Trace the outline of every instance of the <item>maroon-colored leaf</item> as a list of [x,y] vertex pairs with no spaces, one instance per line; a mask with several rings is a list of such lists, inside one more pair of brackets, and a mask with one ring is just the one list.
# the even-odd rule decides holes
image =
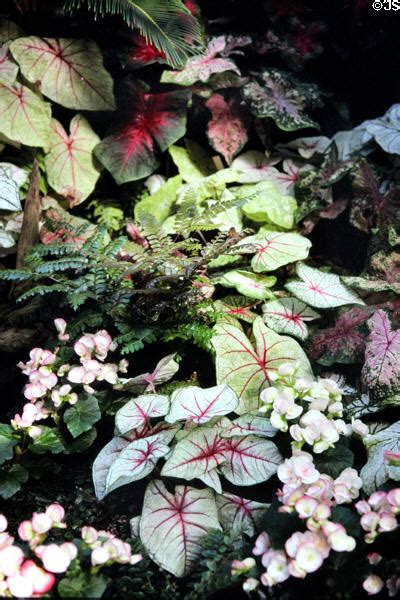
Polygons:
[[230,164],[235,155],[241,150],[246,143],[248,139],[247,131],[249,119],[248,115],[243,107],[239,103],[236,98],[227,100],[220,94],[214,94],[206,103],[207,108],[211,111],[212,117],[208,124],[207,131],[208,138],[212,147],[224,157],[228,164]]
[[125,49],[124,56],[124,61],[129,66],[135,68],[141,68],[154,63],[166,63],[166,57],[165,53],[157,49],[154,45],[147,41],[145,37],[139,34],[136,34],[131,37],[129,46]]

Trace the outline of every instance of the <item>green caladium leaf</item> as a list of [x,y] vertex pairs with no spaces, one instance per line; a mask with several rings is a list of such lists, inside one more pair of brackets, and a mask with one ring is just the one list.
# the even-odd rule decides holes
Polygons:
[[265,303],[262,308],[263,312],[263,319],[266,325],[277,333],[291,335],[304,341],[308,336],[307,322],[320,318],[319,314],[304,303],[297,299],[291,298],[284,298]]
[[7,470],[0,471],[0,497],[6,500],[11,497],[21,489],[23,484],[27,481],[29,477],[29,473],[25,468],[18,464],[14,464]]
[[149,196],[144,198],[135,204],[135,219],[140,221],[140,215],[151,214],[161,225],[170,214],[171,209],[176,199],[178,190],[182,184],[182,177],[178,175],[169,179],[154,193]]
[[171,397],[171,406],[165,421],[172,423],[181,420],[192,421],[198,425],[204,424],[217,416],[225,415],[234,411],[238,403],[238,399],[234,391],[228,386],[224,384],[205,389],[195,386],[188,386],[174,391]]
[[73,437],[76,438],[83,433],[91,429],[94,424],[102,417],[97,398],[88,394],[86,398],[80,398],[77,403],[66,410],[64,414],[64,421],[68,429]]
[[227,493],[216,496],[216,503],[218,510],[218,517],[224,529],[229,530],[236,529],[251,537],[259,530],[262,524],[263,516],[270,505],[257,502]]
[[35,85],[38,81],[40,90],[45,96],[67,108],[79,110],[115,110],[115,103],[113,93],[113,81],[109,73],[104,69],[102,55],[96,43],[87,39],[54,39],[31,36],[17,39],[11,43],[10,48],[13,55],[26,79]]
[[124,485],[147,477],[153,470],[159,458],[165,456],[169,451],[169,447],[165,444],[163,434],[157,434],[151,436],[135,440],[121,450],[111,465],[107,475],[105,491],[105,495]]
[[168,151],[179,172],[180,175],[186,183],[193,183],[199,181],[212,174],[215,170],[212,161],[206,151],[200,146],[193,142],[187,143],[187,149],[174,145],[170,146]]
[[22,210],[19,194],[18,184],[10,176],[8,171],[4,168],[0,162],[0,211],[5,211],[16,212]]
[[219,312],[221,312],[228,317],[232,317],[237,318],[249,323],[253,322],[258,315],[251,310],[257,303],[241,296],[227,296],[220,300],[217,300],[214,304],[215,309]]
[[40,96],[28,88],[19,83],[10,86],[6,86],[0,83],[0,133],[15,142],[21,143],[28,146],[41,147],[48,147],[50,129],[51,111],[49,104],[45,103]]
[[93,191],[100,174],[100,170],[94,159],[93,149],[101,141],[91,127],[89,123],[82,115],[78,114],[71,121],[69,135],[64,129],[60,122],[52,119],[49,146],[49,152],[45,158],[45,165],[49,184],[59,194],[69,199],[70,206],[75,206],[85,200]]
[[122,435],[133,429],[137,429],[148,422],[152,418],[164,416],[168,413],[170,406],[169,398],[167,396],[154,394],[146,394],[133,399],[126,404],[116,413],[115,424],[120,434]]
[[319,93],[317,87],[311,84],[302,84],[287,74],[273,69],[264,70],[259,79],[254,79],[245,85],[243,89],[243,96],[248,103],[253,114],[260,119],[269,118],[273,119],[278,127],[286,131],[293,131],[304,128],[311,127],[318,128],[318,124],[305,113],[308,106],[313,107],[319,104]]
[[276,282],[276,278],[273,276],[265,276],[242,270],[233,270],[225,273],[221,276],[215,279],[214,282],[226,287],[233,287],[240,293],[249,298],[252,298],[258,300],[263,300],[267,298],[273,298],[274,296],[269,288],[274,286]]
[[297,342],[291,338],[279,335],[265,327],[260,316],[253,323],[253,333],[255,341],[255,347],[241,330],[231,325],[222,323],[215,326],[212,344],[216,352],[217,384],[227,383],[238,395],[240,402],[236,412],[242,414],[256,410],[259,406],[259,395],[263,388],[270,384],[269,372],[275,372],[281,364],[298,362],[299,374],[310,375],[312,371],[307,357]]
[[294,227],[297,205],[295,199],[289,195],[283,195],[276,184],[271,181],[262,181],[252,185],[244,185],[239,188],[232,188],[231,191],[239,199],[243,199],[247,200],[242,209],[243,213],[251,220],[260,223],[271,223],[285,229],[290,229]]
[[13,85],[16,80],[19,68],[17,64],[13,60],[10,54],[8,44],[4,44],[4,45],[0,47],[0,83],[8,86]]
[[227,461],[220,465],[220,471],[226,479],[235,485],[244,486],[254,485],[268,480],[276,471],[278,466],[284,461],[276,446],[273,442],[253,435],[243,437],[233,437],[225,439],[226,444],[224,452]]
[[262,437],[274,437],[278,430],[272,426],[269,419],[261,416],[246,414],[244,414],[233,421],[225,428],[220,433],[221,437],[230,438],[228,437],[241,436],[254,435]]
[[147,487],[144,499],[142,515],[140,521],[140,538],[151,558],[162,568],[178,577],[182,577],[189,572],[196,562],[201,550],[202,538],[212,529],[221,529],[218,519],[217,510],[213,493],[209,490],[199,490],[186,486],[176,486],[174,494],[169,493],[161,481],[152,481]]
[[297,233],[291,233],[272,231],[262,228],[258,234],[246,237],[233,247],[233,251],[254,253],[255,255],[252,260],[251,265],[255,273],[275,270],[282,266],[307,258],[311,247],[311,241]]
[[96,497],[101,501],[106,495],[106,487],[107,477],[112,464],[114,463],[123,449],[129,445],[129,441],[127,439],[120,437],[114,437],[100,452],[93,463],[92,474]]
[[344,285],[338,275],[324,272],[308,266],[303,263],[298,263],[296,272],[301,281],[294,281],[287,283],[285,287],[299,299],[312,306],[318,308],[331,308],[351,304],[357,304],[364,305],[364,302],[360,299],[358,295]]
[[389,477],[400,480],[400,467],[390,467],[385,460],[385,452],[400,453],[400,420],[393,424],[363,438],[363,441],[368,453],[368,461],[361,471],[360,475],[363,481],[363,488],[367,494],[370,494],[387,481]]
[[18,444],[18,439],[13,438],[13,430],[11,426],[7,424],[0,424],[0,464],[3,464],[4,462],[13,458],[14,451],[14,447]]

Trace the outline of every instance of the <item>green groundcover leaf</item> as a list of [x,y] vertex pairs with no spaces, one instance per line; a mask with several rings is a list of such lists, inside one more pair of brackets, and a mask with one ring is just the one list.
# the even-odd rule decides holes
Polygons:
[[14,464],[7,470],[0,470],[0,497],[6,500],[11,497],[20,490],[23,484],[27,481],[29,476],[28,472],[25,468],[18,464]]
[[177,192],[182,184],[182,179],[179,175],[169,179],[153,194],[139,201],[135,206],[135,218],[140,221],[140,215],[151,214],[161,225],[169,215],[171,208],[176,200]]
[[48,452],[55,454],[62,453],[65,449],[59,434],[57,430],[49,427],[41,426],[41,434],[35,438],[33,444],[30,445],[30,451],[36,454],[42,454]]
[[93,396],[89,395],[85,398],[80,398],[76,404],[67,409],[64,415],[64,420],[68,429],[73,437],[76,438],[83,433],[91,429],[91,428],[101,417],[101,413],[97,399]]
[[82,572],[75,576],[64,578],[58,583],[57,590],[61,598],[101,598],[105,591],[110,580],[110,579],[100,574],[92,575]]
[[10,460],[13,456],[13,449],[17,444],[19,441],[13,438],[13,431],[10,425],[4,424],[0,424],[0,464],[3,464],[6,460]]

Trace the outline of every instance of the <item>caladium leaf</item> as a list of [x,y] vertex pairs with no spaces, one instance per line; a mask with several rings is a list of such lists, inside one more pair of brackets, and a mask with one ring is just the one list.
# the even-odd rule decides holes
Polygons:
[[[392,452],[396,454],[400,452],[400,421],[397,422],[363,438],[368,454],[368,460],[366,464],[362,469],[360,475],[363,482],[363,488],[368,495],[385,483],[388,478],[397,475],[396,479],[399,480],[400,476],[400,467],[389,467],[385,460],[385,452]],[[397,473],[389,472],[389,470],[397,469]]]
[[241,296],[226,296],[221,300],[217,300],[214,304],[216,310],[222,312],[229,317],[234,317],[250,323],[254,321],[257,316],[258,315],[251,310],[257,304]]
[[370,394],[366,393],[364,394],[356,394],[354,398],[350,402],[345,404],[345,412],[346,416],[350,418],[359,419],[365,415],[372,414],[381,411],[381,405],[372,403]]
[[309,127],[318,127],[317,123],[310,118],[305,112],[308,106],[313,107],[319,104],[319,92],[315,85],[300,83],[286,74],[272,69],[263,71],[258,81],[255,79],[246,84],[243,89],[243,95],[254,115],[259,118],[270,118],[274,120],[278,127],[286,131],[292,131]]
[[228,58],[219,58],[218,54],[224,51],[226,47],[226,36],[220,36],[212,39],[209,43],[205,53],[197,57],[191,58],[187,63],[184,69],[180,71],[165,71],[161,78],[161,82],[166,83],[172,83],[184,86],[190,86],[199,81],[206,83],[213,74],[229,71],[233,71],[240,76],[240,71],[234,62]]
[[28,146],[43,147],[47,147],[49,139],[51,114],[51,110],[49,104],[45,103],[40,96],[28,88],[19,83],[16,83],[12,86],[7,86],[0,84],[0,133],[15,142],[21,143]]
[[60,122],[54,119],[52,121],[49,148],[49,152],[45,158],[45,165],[49,183],[52,188],[61,195],[69,199],[71,207],[81,203],[91,194],[100,175],[100,171],[94,160],[93,151],[95,146],[99,143],[100,139],[91,127],[88,121],[81,115],[76,115],[72,120],[70,126],[70,134],[66,133]]
[[211,159],[206,151],[201,146],[194,142],[186,140],[186,149],[182,147],[173,145],[170,147],[168,151],[183,180],[188,183],[194,183],[206,178],[215,172],[215,168]]
[[14,22],[4,18],[0,18],[0,43],[4,43],[15,39],[23,35],[23,30]]
[[9,86],[13,84],[16,80],[19,68],[17,64],[13,61],[9,51],[8,43],[0,47],[0,83]]
[[95,154],[103,165],[110,171],[117,183],[121,184],[143,178],[151,174],[159,164],[156,155],[156,143],[162,152],[184,135],[186,127],[186,107],[189,97],[188,93],[182,91],[157,94],[146,93],[142,86],[136,86],[130,90],[129,114],[125,114],[122,122],[111,135],[107,137],[96,147]]
[[107,475],[105,495],[124,485],[144,478],[152,472],[159,458],[164,456],[169,452],[169,448],[165,443],[162,434],[157,434],[148,437],[137,439],[121,450],[111,465]]
[[179,577],[187,574],[194,565],[200,553],[202,538],[212,529],[221,529],[218,519],[214,496],[211,490],[199,490],[185,486],[176,486],[174,494],[169,493],[161,481],[153,481],[148,486],[145,494],[142,515],[140,521],[140,538],[151,558],[162,568]]
[[297,206],[295,199],[289,195],[283,195],[276,184],[271,181],[262,181],[254,185],[244,185],[239,188],[230,189],[238,199],[245,199],[246,203],[241,209],[247,217],[253,221],[260,223],[271,223],[285,229],[289,229],[293,228]]
[[339,276],[334,274],[324,272],[306,265],[302,263],[298,263],[296,272],[301,281],[293,281],[286,284],[286,288],[299,299],[312,306],[318,308],[331,308],[351,304],[359,304],[364,305],[364,302],[352,291],[343,284]]
[[308,336],[308,331],[306,323],[319,318],[319,314],[304,303],[299,300],[292,298],[283,298],[281,299],[272,301],[264,304],[262,308],[263,312],[263,319],[266,325],[277,333],[291,335],[304,341]]
[[233,287],[240,293],[249,298],[260,300],[274,297],[269,288],[274,286],[276,282],[276,278],[272,276],[266,276],[255,274],[251,272],[240,270],[233,270],[225,273],[221,276],[215,279],[214,282],[226,287]]
[[272,166],[278,163],[280,159],[271,159],[264,153],[258,151],[250,150],[234,159],[230,167],[240,172],[240,175],[238,181],[242,183],[258,183],[271,178],[271,174],[279,171]]
[[277,429],[272,426],[269,419],[255,415],[244,414],[236,419],[228,426],[221,431],[221,437],[230,438],[228,437],[241,436],[254,435],[262,437],[274,437],[277,431]]
[[0,211],[9,211],[14,212],[19,211],[22,209],[19,196],[18,184],[10,177],[9,172],[0,164]]
[[136,69],[141,68],[156,63],[166,63],[166,56],[164,52],[159,50],[143,36],[139,34],[135,34],[131,36],[130,35],[129,44],[124,50],[123,61],[126,65]]
[[257,502],[227,493],[216,496],[216,503],[218,510],[219,519],[224,529],[228,530],[236,529],[249,536],[254,536],[261,525],[264,514],[270,505]]
[[221,323],[215,327],[212,343],[216,353],[217,384],[227,383],[238,395],[240,402],[236,412],[242,414],[257,409],[259,405],[259,393],[270,383],[269,372],[275,372],[281,364],[298,362],[299,373],[306,375],[311,373],[311,368],[307,357],[297,342],[291,338],[279,335],[265,327],[260,316],[253,323],[253,334],[256,342],[255,348],[242,331],[232,325]]
[[370,332],[365,351],[365,360],[362,372],[362,381],[364,386],[369,390],[380,396],[383,395],[393,394],[400,389],[400,383],[399,379],[400,371],[400,330],[393,331],[389,318],[386,312],[380,309],[376,311],[368,321]]
[[135,204],[134,210],[135,212],[135,221],[141,221],[141,215],[151,214],[161,225],[165,221],[170,214],[172,207],[176,200],[178,191],[182,184],[182,177],[178,175],[170,178],[153,193],[150,196],[146,196]]
[[361,363],[363,360],[368,330],[366,324],[366,320],[371,312],[369,309],[354,307],[339,316],[333,327],[321,330],[313,336],[311,344],[311,356],[321,364],[329,366],[335,363],[348,364]]
[[367,134],[373,137],[385,152],[393,154],[400,154],[400,104],[394,104],[381,118],[365,122]]
[[296,233],[291,233],[272,231],[262,228],[258,234],[246,237],[233,247],[233,251],[242,249],[246,252],[246,245],[251,253],[255,253],[251,264],[253,269],[256,273],[275,270],[282,266],[307,258],[311,247],[311,242],[306,238]]
[[51,230],[44,224],[40,230],[40,238],[43,244],[64,243],[70,243],[79,249],[96,231],[96,226],[92,224],[87,220],[73,215],[68,211],[62,208],[58,202],[52,198],[47,196],[42,201],[43,216],[45,216],[51,225]]
[[208,139],[212,147],[223,156],[228,164],[230,164],[235,155],[239,152],[246,143],[248,139],[247,132],[249,120],[246,112],[236,99],[227,100],[220,94],[213,94],[206,103],[207,108],[210,110],[212,117],[207,126],[207,133]]
[[87,39],[54,39],[31,36],[17,39],[11,43],[10,48],[13,55],[26,79],[32,83],[39,83],[40,92],[55,102],[67,108],[81,110],[115,110],[115,103],[113,93],[113,81],[109,73],[105,70],[101,53],[96,43]]
[[218,416],[225,415],[234,411],[238,403],[238,399],[234,391],[228,386],[224,384],[205,389],[195,386],[188,386],[174,391],[171,397],[171,404],[169,413],[166,417],[166,421],[172,423],[181,420],[192,421],[198,425],[203,424]]
[[248,486],[263,482],[269,479],[276,471],[283,459],[274,443],[270,441],[253,435],[243,437],[238,437],[226,438],[226,445],[225,450],[226,462],[220,465],[220,470],[226,479],[235,485],[244,486]]
[[123,434],[133,429],[136,429],[149,422],[150,418],[155,418],[163,416],[167,414],[169,409],[169,400],[167,396],[152,394],[146,394],[130,400],[116,413],[115,422],[118,431]]
[[[160,475],[172,477],[178,477],[189,480],[197,478],[202,478],[208,473],[223,463],[226,459],[225,453],[226,445],[226,441],[221,438],[217,429],[209,427],[202,427],[194,430],[178,441],[162,470]],[[220,484],[216,488],[221,491]]]
[[93,463],[92,472],[93,482],[97,499],[102,500],[106,494],[106,484],[108,473],[113,463],[125,447],[129,445],[129,440],[121,437],[114,437],[100,452]]
[[119,385],[115,388],[135,393],[151,392],[155,392],[155,387],[170,380],[176,373],[179,369],[179,364],[175,361],[176,354],[175,353],[166,356],[159,361],[152,373],[145,373],[130,379],[120,379],[123,385]]

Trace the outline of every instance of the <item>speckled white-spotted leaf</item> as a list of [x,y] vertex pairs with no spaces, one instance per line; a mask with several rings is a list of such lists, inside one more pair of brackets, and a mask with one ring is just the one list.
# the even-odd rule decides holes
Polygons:
[[334,274],[324,272],[308,266],[303,263],[298,263],[296,271],[300,281],[293,281],[286,284],[286,288],[299,299],[312,306],[318,308],[331,308],[351,304],[356,304],[365,305],[359,296],[343,284],[339,276]]
[[41,96],[19,83],[10,86],[6,86],[0,83],[0,134],[2,134],[11,140],[28,146],[39,147],[47,147],[49,140],[51,113],[50,105],[43,101]]
[[267,326],[276,332],[282,334],[292,335],[304,341],[308,336],[308,331],[306,323],[313,320],[318,319],[320,315],[300,300],[293,298],[284,298],[268,302],[263,305],[263,319]]
[[93,463],[92,474],[96,497],[101,500],[106,496],[106,486],[107,476],[112,464],[117,458],[121,452],[129,443],[129,441],[121,437],[114,437],[100,452]]
[[245,436],[253,434],[262,437],[274,437],[277,431],[277,429],[272,426],[268,418],[255,415],[244,414],[236,419],[228,426],[221,431],[220,435],[225,438],[237,436]]
[[176,486],[174,494],[169,493],[162,481],[153,481],[147,487],[144,499],[142,514],[140,521],[140,538],[151,558],[162,568],[179,577],[186,575],[194,565],[200,553],[202,538],[212,529],[221,529],[218,519],[214,496],[212,490],[200,490],[185,486]]
[[366,464],[362,469],[360,475],[363,481],[363,488],[367,494],[371,493],[384,483],[390,477],[394,476],[400,478],[400,467],[390,467],[385,461],[385,452],[389,452],[400,453],[400,421],[397,422],[371,435],[364,437],[363,441],[368,453],[368,460]]
[[247,535],[251,536],[255,535],[256,531],[260,527],[264,514],[270,505],[253,501],[229,493],[226,493],[216,496],[216,503],[218,510],[219,519],[224,529],[229,530],[236,529]]
[[166,421],[172,423],[181,420],[192,421],[197,424],[203,424],[218,416],[225,415],[235,410],[238,403],[238,399],[235,392],[225,384],[203,389],[196,386],[188,386],[174,391],[171,397],[171,405],[169,413],[166,417]]
[[226,461],[220,467],[221,474],[233,484],[241,486],[248,486],[263,482],[269,479],[276,471],[283,459],[276,446],[273,442],[253,435],[243,437],[234,437],[225,439],[226,443],[225,451]]
[[169,407],[169,400],[167,396],[154,394],[146,394],[133,399],[128,402],[116,413],[115,422],[118,431],[123,434],[133,429],[136,429],[146,423],[152,418],[164,416],[168,413]]

